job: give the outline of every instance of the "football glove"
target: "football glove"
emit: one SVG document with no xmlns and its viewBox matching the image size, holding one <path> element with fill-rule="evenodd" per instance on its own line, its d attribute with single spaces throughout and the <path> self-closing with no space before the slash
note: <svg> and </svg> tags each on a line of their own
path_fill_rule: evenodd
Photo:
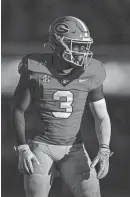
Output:
<svg viewBox="0 0 130 197">
<path fill-rule="evenodd" d="M 99 151 L 97 155 L 94 159 L 93 162 L 92 162 L 90 167 L 93 168 L 97 165 L 98 162 L 100 164 L 99 171 L 97 175 L 97 178 L 100 179 L 104 178 L 107 174 L 109 170 L 109 157 L 113 155 L 113 152 L 111 152 L 109 147 L 105 145 L 102 145 L 99 150 Z"/>
<path fill-rule="evenodd" d="M 21 145 L 17 147 L 18 157 L 18 168 L 21 173 L 27 174 L 30 175 L 28 174 L 32 174 L 34 173 L 33 164 L 32 162 L 35 162 L 38 166 L 39 164 L 39 162 L 34 153 L 30 150 L 29 145 L 25 144 L 23 145 Z"/>
</svg>

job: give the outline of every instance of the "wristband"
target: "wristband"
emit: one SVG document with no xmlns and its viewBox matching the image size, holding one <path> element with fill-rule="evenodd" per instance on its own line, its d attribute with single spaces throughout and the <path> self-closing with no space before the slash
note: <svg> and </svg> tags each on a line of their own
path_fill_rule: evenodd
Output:
<svg viewBox="0 0 130 197">
<path fill-rule="evenodd" d="M 102 145 L 101 143 L 100 148 L 103 148 L 110 149 L 109 145 L 103 144 Z"/>
<path fill-rule="evenodd" d="M 111 151 L 109 146 L 105 144 L 103 144 L 99 147 L 102 148 L 104 148 L 110 150 L 110 157 L 115 153 Z"/>
</svg>

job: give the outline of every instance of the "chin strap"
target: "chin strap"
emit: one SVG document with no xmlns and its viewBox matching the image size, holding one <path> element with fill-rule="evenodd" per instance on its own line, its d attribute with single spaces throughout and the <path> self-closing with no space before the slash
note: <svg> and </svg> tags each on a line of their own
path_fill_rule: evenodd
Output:
<svg viewBox="0 0 130 197">
<path fill-rule="evenodd" d="M 49 43 L 45 43 L 44 46 L 45 47 L 47 47 L 53 50 L 54 52 L 54 46 L 53 45 Z"/>
</svg>

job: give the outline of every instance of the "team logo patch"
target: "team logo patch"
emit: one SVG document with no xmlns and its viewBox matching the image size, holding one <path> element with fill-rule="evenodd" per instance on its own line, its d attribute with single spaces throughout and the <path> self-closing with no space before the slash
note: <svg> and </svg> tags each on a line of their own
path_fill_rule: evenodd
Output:
<svg viewBox="0 0 130 197">
<path fill-rule="evenodd" d="M 61 23 L 57 24 L 56 24 L 54 28 L 57 33 L 64 33 L 62 34 L 69 32 L 69 28 L 67 24 Z"/>
<path fill-rule="evenodd" d="M 42 76 L 41 79 L 43 83 L 49 83 L 50 79 L 51 81 L 51 76 L 50 75 L 46 75 L 46 74 Z"/>
<path fill-rule="evenodd" d="M 61 82 L 64 84 L 66 84 L 70 81 L 65 79 Z"/>
</svg>

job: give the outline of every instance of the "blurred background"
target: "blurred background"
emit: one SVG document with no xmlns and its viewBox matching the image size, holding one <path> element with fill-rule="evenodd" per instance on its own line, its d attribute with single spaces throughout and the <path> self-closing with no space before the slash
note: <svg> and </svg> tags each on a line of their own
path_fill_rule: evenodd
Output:
<svg viewBox="0 0 130 197">
<path fill-rule="evenodd" d="M 2 40 L 1 47 L 2 55 L 1 78 L 1 102 L 2 106 L 1 110 L 1 138 L 2 150 L 1 154 L 2 158 L 2 197 L 25 197 L 23 189 L 23 178 L 17 169 L 17 159 L 13 149 L 15 138 L 13 131 L 11 129 L 11 111 L 13 94 L 19 79 L 19 76 L 17 72 L 17 67 L 22 57 L 28 53 L 37 52 L 47 52 L 47 49 L 43 45 L 48 39 L 48 32 L 49 24 L 53 22 L 56 18 L 65 15 L 71 15 L 79 18 L 87 24 L 90 30 L 94 43 L 91 49 L 94 53 L 94 57 L 103 62 L 107 73 L 107 77 L 104 86 L 104 91 L 107 102 L 108 112 L 109 112 L 112 124 L 112 133 L 111 148 L 115 153 L 111 159 L 110 166 L 110 171 L 107 177 L 101 181 L 101 187 L 103 196 L 108 197 L 126 197 L 130 196 L 130 0 L 80 0 L 54 0 L 56 1 L 48 0 L 1 0 L 2 32 Z M 98 145 L 94 129 L 92 116 L 86 105 L 86 112 L 85 112 L 81 129 L 83 133 L 86 147 L 92 159 L 93 159 L 96 154 L 98 149 Z M 72 197 L 68 187 L 57 177 L 54 183 L 50 196 L 56 197 L 61 196 Z"/>
</svg>

